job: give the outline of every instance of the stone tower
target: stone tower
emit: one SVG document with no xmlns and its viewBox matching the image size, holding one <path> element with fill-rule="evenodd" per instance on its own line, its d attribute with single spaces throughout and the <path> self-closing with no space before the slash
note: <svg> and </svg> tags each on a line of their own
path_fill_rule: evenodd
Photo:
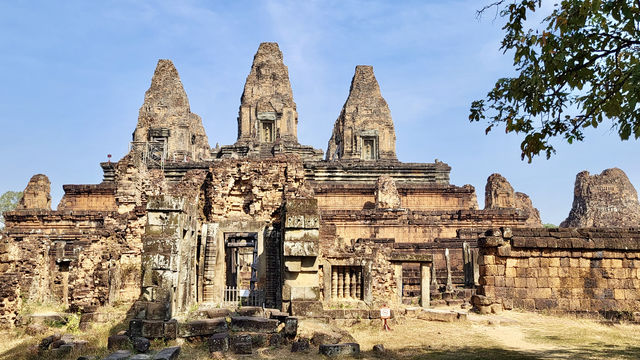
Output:
<svg viewBox="0 0 640 360">
<path fill-rule="evenodd" d="M 379 86 L 374 74 L 372 66 L 357 65 L 354 76 L 352 80 L 349 95 L 335 124 L 331 138 L 329 142 L 326 156 L 326 160 L 396 160 L 395 142 L 396 140 L 394 127 L 389 108 L 386 101 L 381 95 Z"/>
<path fill-rule="evenodd" d="M 289 78 L 288 70 L 283 61 L 283 56 L 277 43 L 273 42 L 261 43 L 255 55 L 251 69 L 246 81 L 241 100 L 238 119 L 238 143 L 273 143 L 277 141 L 282 141 L 292 143 L 297 143 L 297 129 L 298 117 Z"/>
<path fill-rule="evenodd" d="M 137 126 L 133 134 L 133 143 L 132 150 L 139 152 L 145 157 L 150 159 L 172 161 L 194 161 L 209 159 L 211 155 L 207 137 L 200 117 L 190 111 L 189 102 L 178 73 L 172 62 L 164 59 L 159 60 L 149 88 L 145 94 L 144 103 L 140 109 Z"/>
<path fill-rule="evenodd" d="M 575 182 L 573 204 L 567 219 L 561 223 L 559 227 L 640 227 L 640 204 L 636 190 L 624 172 L 618 168 L 605 169 L 600 175 L 592 175 L 587 171 L 583 171 L 577 174 Z"/>
</svg>

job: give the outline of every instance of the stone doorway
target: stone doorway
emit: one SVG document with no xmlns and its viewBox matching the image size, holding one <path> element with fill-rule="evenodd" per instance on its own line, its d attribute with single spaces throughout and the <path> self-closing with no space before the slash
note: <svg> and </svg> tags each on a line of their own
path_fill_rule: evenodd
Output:
<svg viewBox="0 0 640 360">
<path fill-rule="evenodd" d="M 231 288 L 253 291 L 258 278 L 257 269 L 257 262 L 258 258 L 257 253 L 258 233 L 225 233 L 225 271 L 226 279 L 225 283 L 226 287 Z"/>
<path fill-rule="evenodd" d="M 402 263 L 402 302 L 407 305 L 420 305 L 421 287 L 421 271 L 419 263 Z"/>
</svg>

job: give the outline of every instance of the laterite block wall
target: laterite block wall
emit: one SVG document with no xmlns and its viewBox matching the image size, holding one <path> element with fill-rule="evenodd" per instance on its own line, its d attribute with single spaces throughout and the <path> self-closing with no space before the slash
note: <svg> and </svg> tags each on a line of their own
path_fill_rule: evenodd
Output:
<svg viewBox="0 0 640 360">
<path fill-rule="evenodd" d="M 506 309 L 516 308 L 528 310 L 547 310 L 563 312 L 640 312 L 640 229 L 612 229 L 576 228 L 542 229 L 525 228 L 515 229 L 503 228 L 499 230 L 492 230 L 479 240 L 479 258 L 480 286 L 477 293 L 504 305 Z"/>
</svg>

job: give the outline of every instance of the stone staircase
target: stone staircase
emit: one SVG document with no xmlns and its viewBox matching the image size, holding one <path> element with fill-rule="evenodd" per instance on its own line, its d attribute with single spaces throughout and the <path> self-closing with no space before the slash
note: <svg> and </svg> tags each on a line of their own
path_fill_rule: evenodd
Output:
<svg viewBox="0 0 640 360">
<path fill-rule="evenodd" d="M 230 350 L 239 354 L 251 354 L 254 349 L 266 346 L 277 346 L 287 342 L 297 335 L 298 319 L 276 309 L 267 309 L 260 307 L 242 307 L 234 310 L 221 308 L 201 308 L 187 319 L 174 319 L 166 321 L 154 320 L 139 320 L 135 319 L 131 321 L 128 336 L 132 338 L 141 337 L 152 339 L 157 338 L 184 338 L 190 341 L 207 341 L 211 352 L 225 352 Z"/>
</svg>

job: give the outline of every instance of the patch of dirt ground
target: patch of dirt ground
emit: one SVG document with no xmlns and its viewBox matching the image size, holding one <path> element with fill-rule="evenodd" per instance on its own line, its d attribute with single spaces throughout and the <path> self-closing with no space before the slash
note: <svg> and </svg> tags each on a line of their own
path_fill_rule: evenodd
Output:
<svg viewBox="0 0 640 360">
<path fill-rule="evenodd" d="M 326 359 L 318 353 L 317 341 L 355 341 L 359 343 L 362 353 L 356 358 L 363 359 L 604 359 L 640 359 L 640 325 L 630 324 L 606 324 L 598 319 L 588 319 L 569 316 L 554 316 L 532 313 L 511 311 L 496 315 L 483 315 L 469 314 L 468 321 L 452 322 L 439 322 L 408 318 L 390 321 L 392 331 L 382 331 L 382 321 L 362 321 L 354 323 L 327 323 L 316 320 L 304 320 L 300 322 L 299 335 L 310 339 L 316 335 L 316 342 L 307 353 L 291 353 L 291 345 L 280 348 L 266 348 L 255 351 L 250 357 L 222 353 L 219 358 L 230 359 Z M 28 351 L 45 335 L 29 336 L 17 329 L 0 331 L 0 360 L 35 358 Z M 90 341 L 90 353 L 76 354 L 68 359 L 76 359 L 80 355 L 98 355 L 100 359 L 106 355 L 106 336 L 122 327 L 111 327 L 84 333 L 76 333 L 76 337 Z M 206 343 L 193 343 L 178 341 L 182 348 L 180 359 L 211 359 L 212 355 L 208 353 Z M 382 354 L 373 352 L 372 347 L 381 343 L 387 350 Z M 155 342 L 152 347 L 172 346 L 177 342 Z M 51 329 L 51 331 L 60 331 L 65 329 Z"/>
</svg>

